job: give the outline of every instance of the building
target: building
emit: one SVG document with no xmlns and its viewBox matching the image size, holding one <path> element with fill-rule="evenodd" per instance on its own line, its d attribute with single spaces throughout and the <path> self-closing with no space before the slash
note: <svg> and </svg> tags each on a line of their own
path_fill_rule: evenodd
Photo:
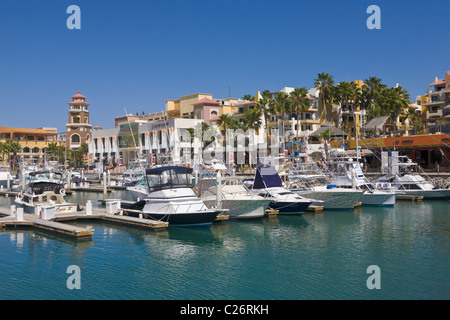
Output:
<svg viewBox="0 0 450 320">
<path fill-rule="evenodd" d="M 444 108 L 450 105 L 450 71 L 446 71 L 444 79 L 439 79 L 436 77 L 434 82 L 428 85 L 430 87 L 434 89 L 429 89 L 424 99 L 422 99 L 423 114 L 425 117 L 425 124 L 428 132 L 432 133 L 444 131 L 443 126 L 447 127 L 447 119 L 444 114 Z"/>
<path fill-rule="evenodd" d="M 65 137 L 66 143 L 65 145 L 67 148 L 74 149 L 81 147 L 81 144 L 89 142 L 91 135 L 92 125 L 90 124 L 89 113 L 88 107 L 89 109 L 90 104 L 85 101 L 86 97 L 79 92 L 71 97 L 73 101 L 68 102 L 69 108 L 69 117 L 68 122 L 66 125 L 66 130 Z"/>
<path fill-rule="evenodd" d="M 187 138 L 188 131 L 204 121 L 200 119 L 193 119 L 173 118 L 171 119 L 158 121 L 132 120 L 120 123 L 117 128 L 98 130 L 92 132 L 92 139 L 89 146 L 89 153 L 92 155 L 95 162 L 102 162 L 107 165 L 115 165 L 120 164 L 127 165 L 129 162 L 138 158 L 143 158 L 147 159 L 148 163 L 159 164 L 170 162 L 181 164 L 187 164 L 191 162 L 191 155 L 199 154 L 201 146 L 200 144 L 195 145 L 191 135 Z"/>
<path fill-rule="evenodd" d="M 10 140 L 18 143 L 22 149 L 17 155 L 19 161 L 27 161 L 35 163 L 44 163 L 46 148 L 52 143 L 58 143 L 58 137 L 57 128 L 52 128 L 44 127 L 37 129 L 14 128 L 8 127 L 0 127 L 0 142 L 4 143 Z M 6 154 L 3 160 L 3 154 L 0 154 L 1 159 L 5 165 L 8 157 Z"/>
</svg>

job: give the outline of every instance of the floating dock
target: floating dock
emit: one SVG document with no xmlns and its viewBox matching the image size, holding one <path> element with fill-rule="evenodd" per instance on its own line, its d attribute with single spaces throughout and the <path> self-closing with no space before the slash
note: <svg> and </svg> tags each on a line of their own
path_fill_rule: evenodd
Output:
<svg viewBox="0 0 450 320">
<path fill-rule="evenodd" d="M 37 215 L 31 214 L 23 214 L 23 219 L 10 214 L 10 208 L 0 207 L 0 215 L 7 217 L 0 218 L 0 228 L 23 227 L 31 227 L 43 231 L 67 237 L 76 240 L 91 240 L 94 233 L 94 229 L 70 225 L 61 222 L 64 222 L 77 220 L 94 219 L 111 222 L 123 225 L 138 227 L 153 231 L 164 230 L 168 227 L 168 223 L 149 219 L 142 219 L 114 214 L 110 213 L 106 213 L 105 209 L 97 208 L 93 209 L 91 214 L 87 214 L 83 211 L 73 213 L 55 214 L 55 218 L 50 220 L 39 219 Z"/>
<path fill-rule="evenodd" d="M 421 201 L 423 200 L 423 196 L 406 195 L 397 194 L 396 196 L 396 200 L 406 200 L 417 201 Z"/>
<path fill-rule="evenodd" d="M 312 205 L 308 205 L 310 206 L 305 210 L 307 211 L 316 212 L 323 211 L 323 206 Z"/>
</svg>

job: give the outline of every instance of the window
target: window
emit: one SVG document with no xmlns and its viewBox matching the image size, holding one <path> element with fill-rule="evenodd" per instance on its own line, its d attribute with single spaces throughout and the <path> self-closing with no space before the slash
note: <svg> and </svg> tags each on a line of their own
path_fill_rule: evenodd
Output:
<svg viewBox="0 0 450 320">
<path fill-rule="evenodd" d="M 71 143 L 77 144 L 80 143 L 80 136 L 77 134 L 73 134 L 71 137 Z"/>
<path fill-rule="evenodd" d="M 45 137 L 43 136 L 38 136 L 37 139 L 39 141 L 45 141 Z"/>
<path fill-rule="evenodd" d="M 30 141 L 34 141 L 34 139 L 35 141 L 34 136 L 27 136 L 27 140 Z"/>
</svg>

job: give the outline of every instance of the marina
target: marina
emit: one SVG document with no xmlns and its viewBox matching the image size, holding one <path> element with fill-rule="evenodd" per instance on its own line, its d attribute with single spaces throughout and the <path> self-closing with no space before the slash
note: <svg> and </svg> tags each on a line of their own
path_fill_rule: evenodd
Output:
<svg viewBox="0 0 450 320">
<path fill-rule="evenodd" d="M 302 300 L 450 300 L 450 71 L 443 55 L 450 45 L 442 31 L 447 29 L 449 3 L 386 1 L 379 4 L 289 1 L 278 3 L 267 1 L 150 2 L 114 0 L 113 6 L 90 1 L 55 6 L 28 0 L 5 1 L 0 12 L 3 33 L 2 98 L 0 113 L 0 301 L 23 300 L 140 300 L 154 312 L 168 301 L 165 316 L 182 316 L 265 315 L 275 319 L 299 313 Z M 274 300 L 285 300 L 292 310 Z"/>
<path fill-rule="evenodd" d="M 446 228 L 450 222 L 447 207 L 450 202 L 441 200 L 418 201 L 402 201 L 391 207 L 358 206 L 355 210 L 329 211 L 307 211 L 301 215 L 275 215 L 249 220 L 229 220 L 203 228 L 163 228 L 153 231 L 140 227 L 105 220 L 101 203 L 91 216 L 72 215 L 55 219 L 60 223 L 94 230 L 91 240 L 80 241 L 28 226 L 0 228 L 0 268 L 10 276 L 1 280 L 0 295 L 3 299 L 133 299 L 252 299 L 443 299 L 449 298 L 447 281 L 449 269 Z M 366 289 L 366 268 L 374 263 L 382 269 L 382 289 L 377 291 Z M 73 264 L 81 266 L 82 284 L 81 290 L 68 290 L 65 285 L 67 279 L 66 268 Z M 96 203 L 95 193 L 81 192 L 75 196 Z M 12 198 L 0 197 L 1 207 L 8 207 Z M 115 191 L 114 198 L 126 197 L 123 190 Z M 166 279 L 173 279 L 178 285 L 169 284 Z M 130 265 L 135 265 L 135 272 L 128 271 Z M 75 193 L 68 197 L 72 202 Z M 121 216 L 107 215 L 113 219 Z M 67 251 L 69 255 L 57 254 Z"/>
</svg>

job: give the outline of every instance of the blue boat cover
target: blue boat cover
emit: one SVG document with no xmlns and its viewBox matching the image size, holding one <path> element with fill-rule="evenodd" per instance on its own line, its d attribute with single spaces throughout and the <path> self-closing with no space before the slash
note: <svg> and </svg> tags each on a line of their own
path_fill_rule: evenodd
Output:
<svg viewBox="0 0 450 320">
<path fill-rule="evenodd" d="M 282 187 L 282 182 L 280 177 L 275 168 L 276 167 L 265 165 L 267 166 L 259 166 L 257 169 L 253 186 L 253 189 L 262 189 L 272 187 Z"/>
</svg>

